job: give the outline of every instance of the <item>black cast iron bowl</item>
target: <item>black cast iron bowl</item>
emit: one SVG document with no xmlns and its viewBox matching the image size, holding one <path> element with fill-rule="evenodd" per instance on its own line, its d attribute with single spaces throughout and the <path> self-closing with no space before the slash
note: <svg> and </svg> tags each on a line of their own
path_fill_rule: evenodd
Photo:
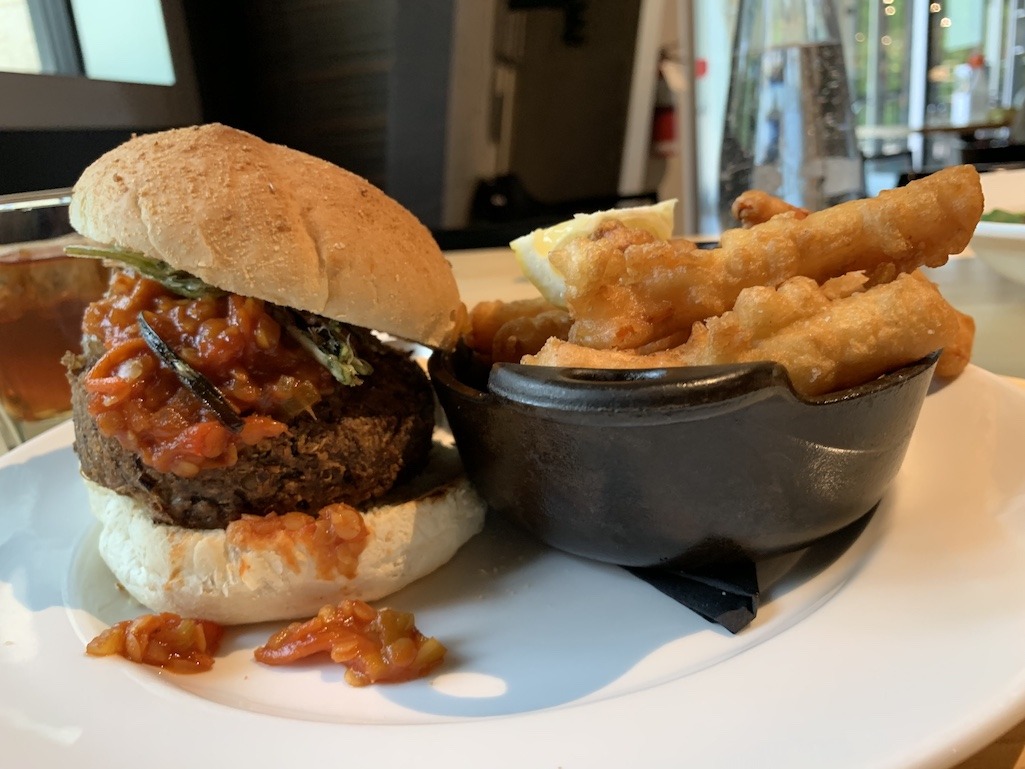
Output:
<svg viewBox="0 0 1025 769">
<path fill-rule="evenodd" d="M 784 367 L 771 363 L 647 370 L 572 369 L 502 364 L 483 370 L 467 350 L 432 355 L 428 368 L 469 477 L 492 510 L 512 520 L 549 545 L 580 556 L 630 567 L 696 568 L 745 560 L 755 561 L 803 547 L 854 522 L 874 509 L 900 468 L 931 380 L 937 353 L 859 387 L 816 398 L 795 395 Z"/>
</svg>

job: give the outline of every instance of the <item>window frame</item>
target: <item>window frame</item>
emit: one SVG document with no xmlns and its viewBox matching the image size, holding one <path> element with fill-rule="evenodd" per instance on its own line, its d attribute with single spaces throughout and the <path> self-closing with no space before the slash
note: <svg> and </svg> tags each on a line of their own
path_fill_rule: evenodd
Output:
<svg viewBox="0 0 1025 769">
<path fill-rule="evenodd" d="M 84 129 L 160 127 L 182 125 L 200 122 L 202 112 L 188 38 L 187 26 L 181 0 L 160 0 L 176 82 L 169 86 L 132 83 L 90 79 L 84 76 L 0 72 L 0 130 Z"/>
</svg>

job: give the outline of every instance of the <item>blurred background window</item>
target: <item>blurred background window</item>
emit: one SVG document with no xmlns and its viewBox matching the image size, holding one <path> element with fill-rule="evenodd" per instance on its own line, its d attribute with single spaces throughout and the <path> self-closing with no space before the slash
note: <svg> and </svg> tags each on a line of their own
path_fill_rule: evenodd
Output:
<svg viewBox="0 0 1025 769">
<path fill-rule="evenodd" d="M 965 162 L 986 166 L 1025 163 L 1025 0 L 836 0 L 860 148 L 865 157 L 866 191 L 871 194 L 940 167 Z M 695 87 L 697 132 L 696 175 L 701 231 L 715 233 L 719 186 L 717 161 L 738 0 L 693 0 L 691 13 L 699 75 Z"/>
<path fill-rule="evenodd" d="M 173 86 L 175 78 L 161 2 L 156 0 L 0 0 L 0 71 L 35 74 L 83 76 L 100 80 Z"/>
<path fill-rule="evenodd" d="M 169 86 L 176 82 L 160 0 L 71 0 L 72 13 L 86 76 L 95 79 Z M 128 36 L 123 33 L 124 29 L 132 30 Z"/>
<path fill-rule="evenodd" d="M 982 67 L 987 72 L 985 93 L 990 106 L 1000 107 L 1005 90 L 1002 83 L 1012 90 L 1016 76 L 1020 80 L 1020 57 L 1016 58 L 1007 33 L 1017 19 L 1020 0 L 946 0 L 929 4 L 929 62 L 927 92 L 927 122 L 945 122 L 952 118 L 951 108 L 962 72 L 975 66 Z"/>
<path fill-rule="evenodd" d="M 38 73 L 43 71 L 39 52 L 28 6 L 28 0 L 0 0 L 0 70 L 11 72 Z"/>
<path fill-rule="evenodd" d="M 183 0 L 0 0 L 0 185 L 0 195 L 70 186 L 89 162 L 135 133 L 201 122 L 204 116 L 195 79 L 195 53 L 190 45 Z"/>
<path fill-rule="evenodd" d="M 0 0 L 0 194 L 71 184 L 90 159 L 136 132 L 218 120 L 332 161 L 368 178 L 415 212 L 447 245 L 498 245 L 535 224 L 575 211 L 677 196 L 688 211 L 687 231 L 717 234 L 720 148 L 738 0 L 186 0 Z M 1025 146 L 1012 121 L 1025 99 L 1025 0 L 822 0 L 836 4 L 868 193 L 944 165 L 1011 157 Z"/>
<path fill-rule="evenodd" d="M 914 0 L 891 0 L 891 2 L 857 2 L 848 4 L 845 45 L 852 88 L 853 109 L 858 126 L 907 126 L 910 106 L 910 67 L 912 44 L 912 18 L 915 12 Z M 862 145 L 870 155 L 906 149 L 906 136 L 884 134 L 880 136 L 867 135 Z"/>
<path fill-rule="evenodd" d="M 1025 0 L 874 0 L 867 2 L 845 1 L 850 69 L 855 112 L 866 157 L 887 156 L 908 149 L 914 154 L 914 168 L 922 171 L 974 158 L 962 152 L 1008 142 L 1010 124 L 1025 95 Z M 913 129 L 903 138 L 902 128 Z"/>
</svg>

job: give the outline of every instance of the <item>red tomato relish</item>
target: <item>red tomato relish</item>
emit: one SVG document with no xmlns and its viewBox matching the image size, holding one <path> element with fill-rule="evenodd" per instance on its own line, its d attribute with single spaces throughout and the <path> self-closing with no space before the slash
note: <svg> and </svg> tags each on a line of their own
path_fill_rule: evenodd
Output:
<svg viewBox="0 0 1025 769">
<path fill-rule="evenodd" d="M 175 295 L 156 282 L 128 272 L 115 271 L 105 296 L 85 310 L 83 332 L 102 341 L 105 352 L 84 379 L 88 409 L 102 434 L 113 437 L 154 469 L 190 478 L 203 469 L 230 466 L 236 463 L 238 448 L 286 432 L 285 419 L 307 409 L 333 390 L 335 383 L 330 373 L 298 345 L 268 313 L 262 300 L 230 294 L 190 299 Z M 216 386 L 243 417 L 244 427 L 236 433 L 227 428 L 205 402 L 182 385 L 176 374 L 160 361 L 139 335 L 137 317 L 140 312 L 173 351 Z"/>
</svg>

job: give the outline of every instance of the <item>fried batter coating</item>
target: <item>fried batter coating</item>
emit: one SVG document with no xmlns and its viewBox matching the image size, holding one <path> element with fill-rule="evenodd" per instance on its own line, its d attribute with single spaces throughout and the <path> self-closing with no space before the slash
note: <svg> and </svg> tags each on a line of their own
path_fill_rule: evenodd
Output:
<svg viewBox="0 0 1025 769">
<path fill-rule="evenodd" d="M 491 352 L 491 362 L 517 362 L 524 356 L 538 352 L 550 338 L 567 339 L 572 322 L 568 313 L 563 310 L 555 309 L 543 312 L 531 317 L 522 317 L 511 320 L 503 325 L 495 336 Z"/>
<path fill-rule="evenodd" d="M 975 322 L 971 316 L 951 308 L 954 312 L 958 322 L 956 334 L 945 346 L 936 366 L 936 375 L 943 378 L 952 379 L 959 375 L 969 363 L 973 346 L 975 333 Z"/>
<path fill-rule="evenodd" d="M 480 302 L 473 307 L 469 315 L 469 328 L 463 339 L 473 350 L 489 354 L 496 334 L 505 323 L 521 317 L 530 317 L 553 308 L 542 296 L 534 298 L 507 302 L 499 300 Z"/>
<path fill-rule="evenodd" d="M 914 361 L 953 342 L 961 331 L 958 314 L 942 297 L 937 288 L 926 279 L 903 274 L 893 281 L 833 299 L 809 277 L 793 277 L 776 288 L 757 286 L 742 291 L 733 310 L 695 325 L 688 342 L 675 348 L 646 355 L 620 350 L 597 350 L 551 339 L 537 355 L 524 358 L 522 362 L 537 365 L 593 368 L 653 368 L 763 361 L 779 361 L 787 370 L 796 390 L 806 395 L 819 395 L 859 384 Z M 845 283 L 849 289 L 855 281 Z"/>
<path fill-rule="evenodd" d="M 806 276 L 819 283 L 852 271 L 864 271 L 871 276 L 911 272 L 921 266 L 938 266 L 967 245 L 982 212 L 983 200 L 977 171 L 968 165 L 943 170 L 872 199 L 851 201 L 799 218 L 781 215 L 750 228 L 724 231 L 719 249 L 703 250 L 686 241 L 657 241 L 646 233 L 609 221 L 588 238 L 578 239 L 551 253 L 550 261 L 565 278 L 567 304 L 574 321 L 569 338 L 574 343 L 602 349 L 657 349 L 687 334 L 693 323 L 729 311 L 743 289 L 758 285 L 774 287 L 795 276 Z"/>
<path fill-rule="evenodd" d="M 470 329 L 465 338 L 466 343 L 482 357 L 493 362 L 516 362 L 525 355 L 536 353 L 550 337 L 567 338 L 571 324 L 570 315 L 565 311 L 552 305 L 542 297 L 509 302 L 491 301 L 478 303 L 470 313 Z"/>
<path fill-rule="evenodd" d="M 809 214 L 809 210 L 792 205 L 781 199 L 761 190 L 749 190 L 742 193 L 734 201 L 731 207 L 731 212 L 733 216 L 745 229 L 766 222 L 775 216 L 782 214 L 788 214 L 797 219 L 805 219 Z"/>
</svg>

